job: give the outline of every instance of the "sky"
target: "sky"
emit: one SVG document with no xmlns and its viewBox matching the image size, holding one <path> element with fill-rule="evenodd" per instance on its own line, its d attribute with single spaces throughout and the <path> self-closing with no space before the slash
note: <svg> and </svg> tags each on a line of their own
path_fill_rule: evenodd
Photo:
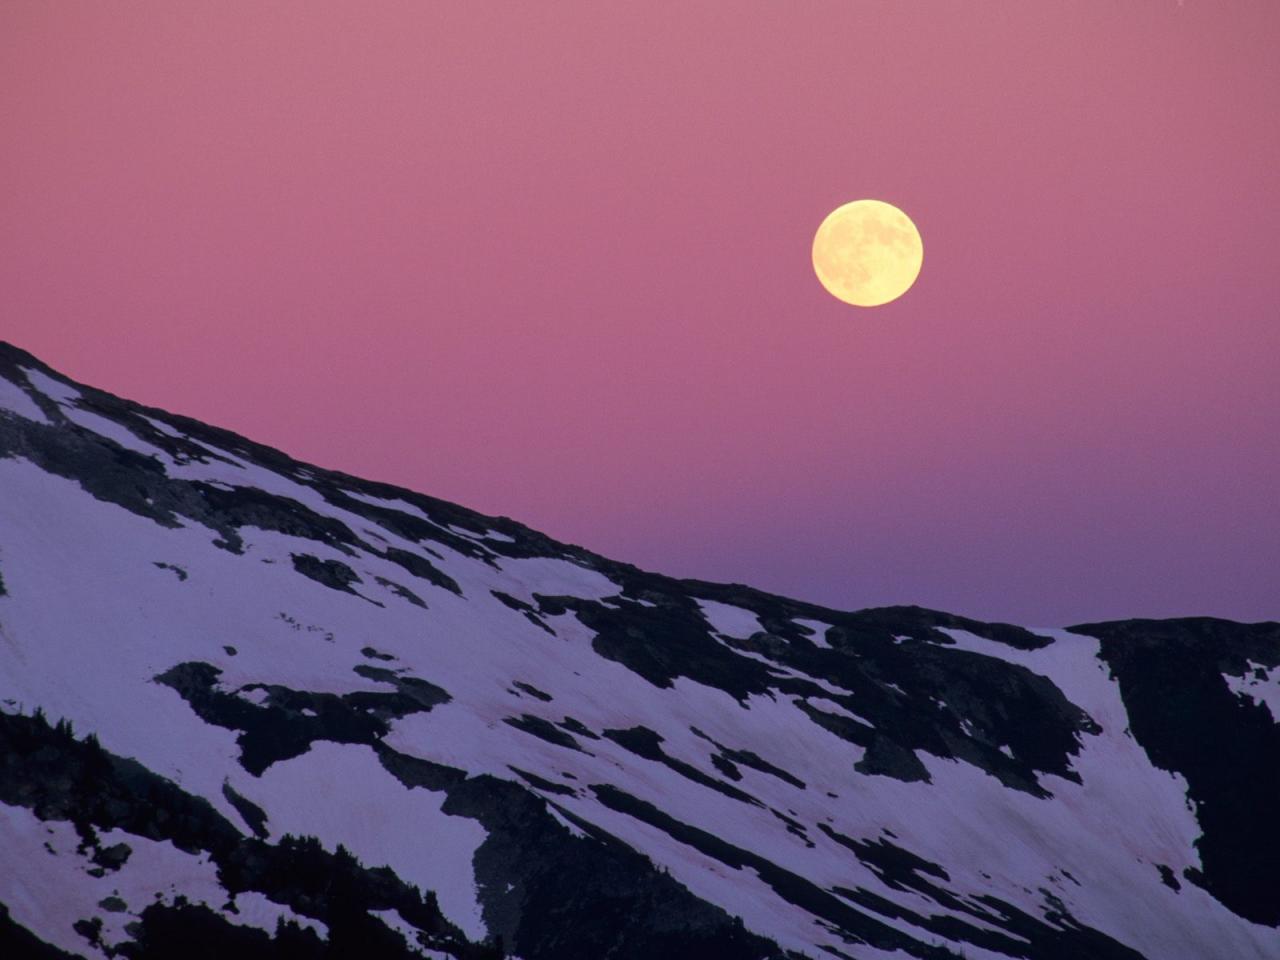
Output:
<svg viewBox="0 0 1280 960">
<path fill-rule="evenodd" d="M 741 582 L 844 609 L 906 602 L 1039 626 L 1135 616 L 1209 615 L 1280 620 L 1280 56 L 1280 5 L 1269 0 L 1090 2 L 617 2 L 60 2 L 5 0 L 0 18 L 0 335 L 81 381 L 239 431 L 300 458 L 516 518 L 557 538 L 674 575 Z M 814 229 L 836 205 L 868 196 L 901 206 L 920 229 L 926 254 L 918 283 L 898 301 L 869 311 L 840 303 L 818 285 L 809 257 Z"/>
</svg>

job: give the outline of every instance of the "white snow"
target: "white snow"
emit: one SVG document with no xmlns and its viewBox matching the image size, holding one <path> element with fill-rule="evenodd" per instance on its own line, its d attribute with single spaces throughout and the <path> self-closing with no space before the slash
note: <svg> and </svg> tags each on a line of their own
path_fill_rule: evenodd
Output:
<svg viewBox="0 0 1280 960">
<path fill-rule="evenodd" d="M 143 416 L 144 419 L 159 431 L 175 438 L 185 438 L 185 435 L 165 421 L 153 417 Z"/>
<path fill-rule="evenodd" d="M 1224 675 L 1229 688 L 1237 695 L 1246 697 L 1268 710 L 1274 723 L 1280 723 L 1280 666 L 1267 669 L 1265 665 L 1248 661 L 1248 667 L 1244 676 Z M 1264 675 L 1259 679 L 1256 672 L 1260 672 Z"/>
<path fill-rule="evenodd" d="M 0 901 L 7 905 L 14 919 L 57 947 L 78 954 L 94 949 L 71 928 L 77 920 L 102 920 L 102 939 L 109 947 L 133 939 L 124 930 L 125 925 L 137 920 L 142 910 L 157 899 L 170 903 L 178 896 L 219 911 L 229 898 L 217 881 L 216 866 L 205 856 L 189 855 L 169 844 L 118 831 L 103 832 L 100 836 L 103 847 L 125 842 L 132 852 L 123 867 L 98 879 L 87 872 L 94 864 L 76 851 L 79 840 L 70 822 L 38 820 L 28 809 L 0 804 L 0 847 L 8 864 L 21 867 L 0 871 Z M 248 913 L 228 916 L 232 922 L 275 931 L 275 916 L 285 916 L 325 933 L 323 926 L 272 904 L 277 912 L 271 915 L 250 897 Z M 125 911 L 112 911 L 100 905 L 111 896 L 126 903 Z M 246 894 L 237 901 L 243 906 Z"/>
<path fill-rule="evenodd" d="M 75 423 L 126 448 L 147 456 L 169 461 L 169 457 L 160 450 L 143 440 L 127 428 L 116 422 L 91 411 L 68 406 L 64 412 L 67 417 Z"/>
<path fill-rule="evenodd" d="M 753 613 L 738 607 L 704 599 L 698 599 L 698 603 L 706 620 L 716 632 L 735 638 L 747 638 L 763 629 L 757 616 Z"/>
<path fill-rule="evenodd" d="M 338 694 L 391 688 L 354 673 L 368 645 L 395 659 L 381 665 L 440 685 L 452 700 L 394 722 L 386 745 L 414 756 L 515 781 L 514 766 L 576 789 L 546 809 L 577 836 L 566 811 L 636 847 L 690 890 L 742 918 L 747 927 L 811 957 L 828 945 L 863 959 L 882 952 L 849 946 L 810 915 L 782 899 L 750 869 L 735 870 L 596 800 L 586 784 L 608 784 L 823 887 L 859 887 L 930 917 L 949 912 L 921 895 L 890 888 L 816 824 L 858 840 L 896 834 L 894 843 L 947 869 L 947 888 L 960 897 L 996 896 L 1041 917 L 1046 888 L 1080 921 L 1162 960 L 1275 955 L 1275 932 L 1238 919 L 1192 883 L 1177 893 L 1160 884 L 1157 864 L 1179 873 L 1198 864 L 1193 843 L 1200 834 L 1180 778 L 1156 769 L 1130 736 L 1122 702 L 1091 638 L 1050 630 L 1051 645 L 1028 652 L 949 629 L 958 649 L 1019 663 L 1048 678 L 1103 727 L 1101 735 L 1085 737 L 1073 765 L 1084 785 L 1046 776 L 1051 801 L 1012 790 L 976 767 L 920 754 L 933 783 L 906 783 L 853 770 L 864 751 L 812 722 L 792 696 L 751 696 L 745 703 L 683 677 L 663 689 L 593 651 L 594 634 L 571 613 L 546 618 L 554 637 L 492 597 L 491 589 L 531 602 L 535 593 L 603 601 L 620 596 L 621 586 L 599 572 L 559 558 L 470 558 L 434 542 L 432 562 L 459 583 L 463 597 L 413 578 L 398 566 L 366 551 L 351 556 L 311 540 L 248 527 L 242 557 L 210 546 L 215 533 L 201 526 L 164 528 L 19 459 L 0 460 L 0 528 L 5 596 L 0 598 L 0 699 L 47 711 L 206 800 L 237 826 L 243 821 L 221 793 L 224 782 L 267 813 L 271 841 L 286 833 L 316 835 L 329 850 L 341 843 L 367 866 L 385 866 L 437 897 L 444 914 L 475 940 L 486 936 L 471 860 L 486 834 L 476 821 L 442 813 L 443 793 L 406 788 L 383 768 L 369 746 L 322 742 L 254 777 L 241 768 L 235 732 L 203 723 L 176 692 L 152 679 L 180 662 L 201 661 L 220 668 L 219 688 L 261 703 L 263 684 Z M 99 881 L 85 875 L 69 825 L 40 824 L 24 810 L 0 806 L 0 848 L 33 870 L 0 874 L 0 898 L 21 922 L 69 951 L 87 949 L 70 927 L 116 887 L 134 910 L 134 897 L 181 894 L 219 906 L 226 899 L 211 865 L 165 845 L 126 837 L 137 859 Z M 661 735 L 665 754 L 722 780 L 710 759 L 716 748 L 691 728 L 732 750 L 749 750 L 807 784 L 805 789 L 744 765 L 735 786 L 762 805 L 726 797 L 606 739 L 579 738 L 581 752 L 553 744 L 502 722 L 523 712 L 556 724 L 572 716 L 595 732 L 641 725 Z M 313 488 L 245 461 L 175 464 L 156 451 L 171 475 L 269 490 L 363 531 L 372 521 L 326 503 Z M 364 580 L 354 589 L 386 606 L 328 588 L 293 571 L 291 552 L 343 561 Z M 707 623 L 723 637 L 744 638 L 762 629 L 754 612 L 699 598 Z M 287 910 L 259 896 L 239 896 L 240 921 L 270 929 Z M 1277 710 L 1276 673 L 1227 679 L 1234 689 Z M 392 601 L 373 580 L 377 575 L 404 584 L 428 601 L 430 610 Z M 810 697 L 810 706 L 867 723 L 834 700 Z M 510 695 L 514 680 L 547 691 L 551 702 Z M 39 389 L 67 404 L 76 391 L 45 377 Z M 771 809 L 802 823 L 812 846 L 790 833 Z M 354 498 L 420 515 L 417 507 L 352 493 Z M 156 561 L 180 566 L 189 580 L 156 575 Z M 423 547 L 382 529 L 378 537 L 409 551 Z M 820 647 L 828 624 L 799 619 Z M 403 934 L 403 918 L 387 910 L 378 916 Z M 835 697 L 846 693 L 821 678 L 811 678 Z M 754 654 L 781 674 L 804 675 Z"/>
<path fill-rule="evenodd" d="M 547 801 L 546 808 L 548 813 L 573 836 L 580 838 L 588 836 L 578 826 L 566 818 L 557 806 L 553 803 Z"/>
<path fill-rule="evenodd" d="M 798 619 L 791 621 L 800 626 L 807 628 L 814 632 L 807 638 L 819 648 L 832 649 L 826 638 L 826 634 L 831 625 L 824 622 L 811 619 Z"/>
<path fill-rule="evenodd" d="M 267 702 L 270 698 L 269 692 L 265 688 L 257 687 L 249 689 L 244 689 L 237 691 L 237 696 L 249 702 L 260 706 Z"/>
<path fill-rule="evenodd" d="M 379 919 L 391 929 L 404 937 L 406 943 L 415 954 L 433 960 L 448 960 L 448 955 L 438 951 L 425 949 L 418 945 L 418 930 L 403 919 L 395 909 L 369 911 L 371 914 Z"/>
<path fill-rule="evenodd" d="M 239 925 L 256 927 L 274 935 L 281 920 L 293 922 L 299 926 L 313 930 L 323 941 L 328 939 L 328 926 L 321 921 L 294 912 L 289 907 L 276 903 L 257 891 L 246 891 L 237 894 L 234 900 L 237 913 L 231 915 Z"/>
<path fill-rule="evenodd" d="M 243 794 L 266 811 L 272 834 L 312 835 L 344 846 L 366 866 L 390 866 L 399 877 L 423 890 L 435 890 L 442 913 L 474 940 L 488 936 L 476 895 L 471 859 L 486 834 L 475 821 L 442 813 L 444 794 L 406 788 L 381 766 L 372 750 L 366 746 L 316 742 L 306 755 L 272 765 L 256 783 L 245 784 Z"/>
<path fill-rule="evenodd" d="M 43 412 L 31 397 L 21 387 L 5 378 L 0 376 L 0 410 L 6 411 L 26 419 L 46 424 L 50 422 Z"/>
<path fill-rule="evenodd" d="M 75 388 L 63 382 L 50 377 L 42 372 L 34 369 L 20 368 L 32 386 L 44 395 L 65 406 L 73 403 L 81 398 L 81 393 Z"/>
</svg>

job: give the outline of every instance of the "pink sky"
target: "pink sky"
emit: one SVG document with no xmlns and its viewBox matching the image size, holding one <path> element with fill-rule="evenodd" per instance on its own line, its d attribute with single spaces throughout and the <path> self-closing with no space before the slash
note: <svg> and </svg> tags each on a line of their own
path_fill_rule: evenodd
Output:
<svg viewBox="0 0 1280 960">
<path fill-rule="evenodd" d="M 1040 624 L 1143 615 L 1214 614 L 1243 619 L 1280 618 L 1280 174 L 1280 4 L 1273 2 L 670 2 L 88 3 L 8 0 L 0 10 L 0 335 L 80 380 L 232 428 L 324 465 L 408 485 L 667 573 L 739 581 L 844 608 L 907 602 Z M 840 304 L 819 288 L 808 261 L 812 232 L 830 208 L 861 196 L 895 202 L 919 225 L 927 254 L 917 287 L 892 305 L 865 312 Z"/>
</svg>

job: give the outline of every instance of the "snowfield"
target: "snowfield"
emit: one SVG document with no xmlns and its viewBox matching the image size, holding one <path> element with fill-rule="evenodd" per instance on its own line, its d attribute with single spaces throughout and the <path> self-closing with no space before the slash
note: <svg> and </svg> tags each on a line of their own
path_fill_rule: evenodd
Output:
<svg viewBox="0 0 1280 960">
<path fill-rule="evenodd" d="M 20 351 L 0 346 L 0 850 L 13 868 L 0 874 L 0 941 L 57 956 L 164 956 L 186 929 L 253 956 L 342 956 L 356 938 L 379 937 L 376 956 L 673 957 L 1280 958 L 1280 627 L 1203 620 L 1029 630 L 906 607 L 841 613 L 735 586 L 671 580 L 555 542 L 514 522 L 304 464 L 225 432 L 74 384 Z"/>
</svg>

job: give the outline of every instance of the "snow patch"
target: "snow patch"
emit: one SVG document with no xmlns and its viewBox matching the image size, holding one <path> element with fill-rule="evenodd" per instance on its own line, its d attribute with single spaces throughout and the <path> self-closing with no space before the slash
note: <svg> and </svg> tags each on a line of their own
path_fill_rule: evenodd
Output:
<svg viewBox="0 0 1280 960">
<path fill-rule="evenodd" d="M 576 825 L 566 818 L 555 804 L 547 802 L 546 807 L 548 813 L 573 836 L 579 838 L 584 838 L 588 835 Z"/>
<path fill-rule="evenodd" d="M 65 406 L 77 401 L 83 396 L 77 389 L 61 381 L 50 377 L 39 370 L 20 368 L 33 387 L 46 396 Z"/>
<path fill-rule="evenodd" d="M 235 898 L 236 914 L 232 915 L 239 924 L 259 928 L 274 936 L 280 921 L 290 921 L 303 928 L 312 929 L 323 941 L 329 938 L 328 926 L 321 921 L 293 912 L 289 907 L 276 903 L 258 891 L 246 891 L 237 894 Z"/>
<path fill-rule="evenodd" d="M 70 406 L 66 411 L 66 416 L 74 423 L 125 448 L 149 457 L 154 457 L 165 462 L 172 462 L 167 454 L 143 440 L 119 423 L 93 412 Z"/>
<path fill-rule="evenodd" d="M 1224 679 L 1233 693 L 1246 697 L 1269 711 L 1274 723 L 1280 723 L 1280 666 L 1267 669 L 1265 665 L 1248 661 L 1246 673 L 1242 676 L 1225 675 Z"/>
<path fill-rule="evenodd" d="M 815 646 L 826 649 L 832 649 L 826 638 L 826 633 L 832 626 L 824 622 L 811 619 L 798 619 L 791 621 L 799 626 L 804 627 L 812 631 L 808 638 Z"/>
<path fill-rule="evenodd" d="M 705 618 L 715 632 L 736 638 L 747 638 L 754 634 L 763 630 L 757 615 L 739 607 L 699 598 L 697 602 Z"/>
<path fill-rule="evenodd" d="M 330 849 L 341 843 L 367 867 L 388 866 L 404 881 L 435 892 L 441 911 L 473 940 L 483 940 L 488 934 L 477 897 L 472 862 L 476 849 L 487 835 L 476 821 L 442 813 L 445 794 L 406 788 L 382 767 L 369 746 L 316 742 L 305 755 L 273 764 L 256 783 L 246 786 L 245 796 L 266 811 L 274 832 L 316 836 Z"/>
<path fill-rule="evenodd" d="M 43 412 L 29 394 L 16 384 L 0 376 L 0 409 L 7 411 L 20 417 L 40 423 L 49 424 L 50 422 Z"/>
<path fill-rule="evenodd" d="M 87 872 L 94 864 L 76 852 L 79 839 L 71 823 L 64 821 L 41 821 L 27 808 L 0 805 L 0 847 L 8 864 L 21 864 L 21 868 L 0 871 L 0 902 L 6 905 L 15 921 L 59 948 L 80 956 L 88 950 L 105 957 L 105 951 L 95 950 L 72 927 L 78 920 L 102 920 L 102 940 L 109 947 L 132 939 L 123 928 L 138 919 L 141 911 L 159 898 L 168 903 L 178 896 L 218 911 L 227 900 L 227 893 L 218 883 L 216 866 L 205 857 L 182 852 L 167 842 L 158 842 L 116 830 L 101 833 L 103 846 L 126 843 L 132 851 L 124 867 L 96 878 Z M 124 903 L 126 908 L 114 911 L 101 905 L 113 896 Z"/>
<path fill-rule="evenodd" d="M 142 418 L 152 425 L 157 430 L 171 437 L 182 439 L 187 439 L 187 436 L 166 422 L 157 418 L 142 415 Z"/>
<path fill-rule="evenodd" d="M 440 959 L 447 960 L 447 955 L 441 952 L 424 948 L 419 945 L 418 936 L 419 931 L 403 919 L 397 911 L 393 909 L 385 910 L 372 910 L 368 913 L 381 921 L 389 928 L 403 937 L 410 950 L 417 955 L 432 960 Z"/>
</svg>

